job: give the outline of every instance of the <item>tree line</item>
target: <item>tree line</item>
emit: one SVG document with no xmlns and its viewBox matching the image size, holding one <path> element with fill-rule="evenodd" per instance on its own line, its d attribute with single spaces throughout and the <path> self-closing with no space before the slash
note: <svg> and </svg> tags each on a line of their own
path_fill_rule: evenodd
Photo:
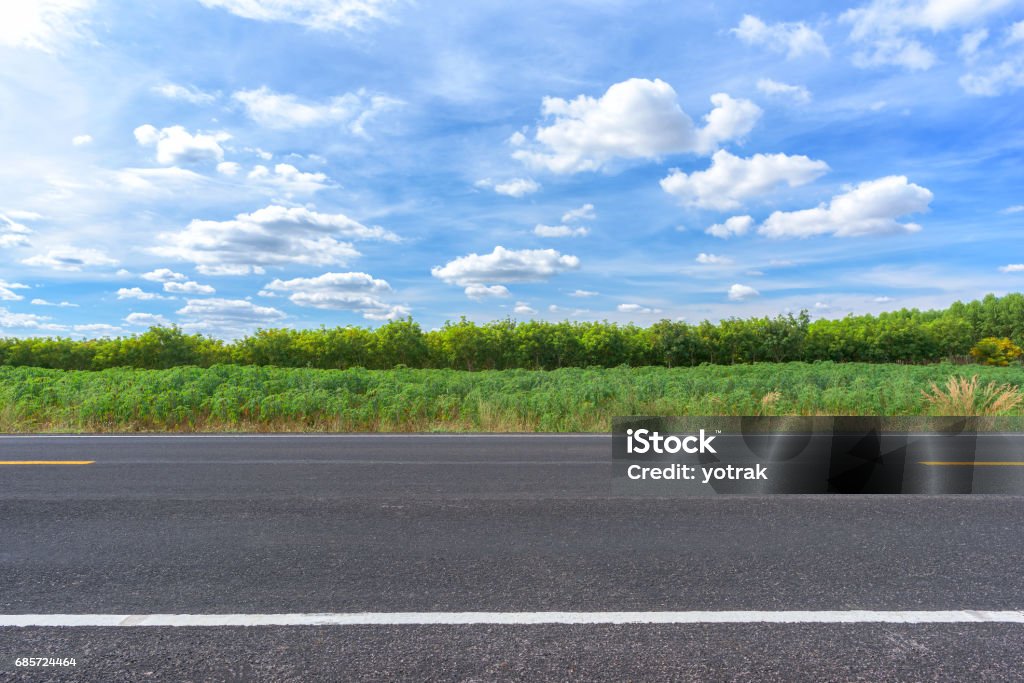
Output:
<svg viewBox="0 0 1024 683">
<path fill-rule="evenodd" d="M 398 367 L 474 370 L 522 368 L 553 369 L 562 367 L 669 366 L 804 361 L 927 363 L 966 356 L 980 339 L 1007 338 L 1024 347 L 1024 295 L 1016 293 L 1000 297 L 992 295 L 967 303 L 957 302 L 943 310 L 904 309 L 887 313 L 811 321 L 807 313 L 698 323 L 663 320 L 648 327 L 601 322 L 518 322 L 508 318 L 481 325 L 463 319 L 426 332 L 412 319 L 392 321 L 375 329 L 354 326 L 308 329 L 261 329 L 248 336 L 228 342 L 200 334 L 188 334 L 176 327 L 155 327 L 135 336 L 82 340 L 58 337 L 0 339 L 0 364 L 74 370 L 96 370 L 115 367 L 158 369 L 191 365 L 205 367 L 218 364 L 265 365 L 288 367 L 388 369 Z"/>
</svg>

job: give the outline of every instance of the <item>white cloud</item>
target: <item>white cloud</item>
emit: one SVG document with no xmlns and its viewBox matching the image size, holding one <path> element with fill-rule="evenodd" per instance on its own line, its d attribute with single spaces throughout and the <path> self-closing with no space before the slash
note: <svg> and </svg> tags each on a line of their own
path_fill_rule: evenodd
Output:
<svg viewBox="0 0 1024 683">
<path fill-rule="evenodd" d="M 618 304 L 617 309 L 621 313 L 642 314 L 653 314 L 662 313 L 661 309 L 645 307 L 639 304 L 631 303 L 626 304 Z"/>
<path fill-rule="evenodd" d="M 564 225 L 552 226 L 537 224 L 534 229 L 534 233 L 539 236 L 549 238 L 586 236 L 589 232 L 589 228 L 580 226 L 578 227 L 572 227 Z"/>
<path fill-rule="evenodd" d="M 377 297 L 382 293 L 391 292 L 391 287 L 387 281 L 359 272 L 338 273 L 331 272 L 312 278 L 298 278 L 287 280 L 276 279 L 267 285 L 261 295 L 271 295 L 275 292 L 286 292 L 290 301 L 300 306 L 322 309 L 355 311 L 368 319 L 379 320 L 395 319 L 409 315 L 410 311 L 406 306 L 388 304 Z"/>
<path fill-rule="evenodd" d="M 397 241 L 397 236 L 378 226 L 368 227 L 342 214 L 324 214 L 302 207 L 294 208 L 272 205 L 249 214 L 238 214 L 234 219 L 222 221 L 194 219 L 183 231 L 158 235 L 166 245 L 151 250 L 158 255 L 193 262 L 203 274 L 246 274 L 260 267 L 299 264 L 316 266 L 343 265 L 360 254 L 349 240 L 374 240 Z"/>
<path fill-rule="evenodd" d="M 497 245 L 491 253 L 481 255 L 474 253 L 454 259 L 443 266 L 435 266 L 431 271 L 433 276 L 446 282 L 464 287 L 494 283 L 528 282 L 543 281 L 554 275 L 579 268 L 579 259 L 575 256 L 561 254 L 553 249 L 535 250 L 510 250 Z"/>
<path fill-rule="evenodd" d="M 77 147 L 91 144 L 93 141 L 93 136 L 86 134 L 82 134 L 73 137 L 71 141 L 73 146 Z"/>
<path fill-rule="evenodd" d="M 163 316 L 159 314 L 143 313 L 131 313 L 123 319 L 128 325 L 150 327 L 157 326 L 169 326 L 170 322 Z"/>
<path fill-rule="evenodd" d="M 1009 264 L 999 268 L 1000 272 L 1009 273 L 1024 272 L 1024 264 Z"/>
<path fill-rule="evenodd" d="M 31 300 L 30 304 L 34 305 L 52 307 L 68 308 L 73 307 L 77 308 L 79 305 L 67 301 L 53 302 L 39 298 Z"/>
<path fill-rule="evenodd" d="M 194 281 L 177 282 L 177 281 L 164 282 L 163 288 L 165 292 L 177 294 L 202 295 L 208 295 L 216 293 L 215 287 L 198 283 Z"/>
<path fill-rule="evenodd" d="M 822 204 L 815 208 L 791 212 L 776 211 L 759 227 L 758 233 L 772 238 L 787 237 L 805 237 L 828 234 L 840 237 L 853 237 L 919 231 L 921 226 L 913 223 L 900 224 L 896 219 L 902 216 L 926 211 L 933 196 L 929 190 L 907 181 L 906 176 L 890 176 L 863 182 L 843 194 L 834 196 L 827 206 Z"/>
<path fill-rule="evenodd" d="M 191 190 L 197 186 L 207 182 L 206 177 L 193 171 L 175 166 L 159 168 L 125 168 L 115 172 L 113 176 L 120 188 L 131 193 L 137 193 L 163 195 L 171 195 Z"/>
<path fill-rule="evenodd" d="M 767 78 L 760 78 L 757 83 L 758 90 L 768 95 L 781 95 L 789 97 L 798 103 L 805 104 L 810 102 L 812 98 L 810 92 L 805 86 L 788 84 Z"/>
<path fill-rule="evenodd" d="M 12 291 L 16 289 L 28 289 L 28 286 L 20 283 L 10 283 L 0 279 L 0 300 L 13 301 L 18 301 L 23 299 L 24 297 Z"/>
<path fill-rule="evenodd" d="M 600 292 L 578 289 L 569 294 L 569 296 L 579 298 L 585 298 L 589 297 L 598 296 Z"/>
<path fill-rule="evenodd" d="M 959 84 L 964 91 L 971 95 L 993 97 L 1024 87 L 1024 56 L 1018 56 L 1013 59 L 1006 60 L 995 65 L 965 74 L 959 78 Z"/>
<path fill-rule="evenodd" d="M 107 324 L 97 323 L 91 324 L 80 324 L 74 325 L 72 329 L 76 332 L 89 336 L 111 336 L 123 334 L 127 331 L 121 327 Z"/>
<path fill-rule="evenodd" d="M 710 153 L 722 142 L 742 137 L 751 130 L 761 116 L 761 109 L 748 100 L 737 100 L 724 93 L 712 95 L 713 110 L 705 116 L 705 127 L 698 129 L 680 106 L 675 90 L 664 81 L 635 78 L 612 85 L 600 99 L 582 95 L 571 101 L 553 97 L 543 98 L 542 113 L 554 120 L 550 125 L 538 127 L 535 136 L 537 149 L 521 149 L 513 153 L 514 157 L 536 168 L 543 168 L 558 174 L 599 170 L 615 159 L 655 159 L 674 153 Z"/>
<path fill-rule="evenodd" d="M 85 267 L 118 265 L 118 261 L 109 257 L 99 250 L 91 248 L 80 248 L 69 246 L 49 250 L 46 254 L 39 254 L 22 260 L 23 264 L 40 267 L 48 267 L 55 270 L 68 271 L 79 271 Z"/>
<path fill-rule="evenodd" d="M 715 224 L 706 229 L 706 234 L 723 239 L 728 239 L 734 236 L 741 236 L 747 234 L 753 225 L 754 221 L 752 217 L 748 215 L 730 217 L 721 224 Z"/>
<path fill-rule="evenodd" d="M 50 330 L 60 330 L 65 327 L 46 322 L 50 320 L 50 317 L 31 314 L 14 313 L 5 308 L 0 307 L 0 329 L 9 328 L 43 329 Z"/>
<path fill-rule="evenodd" d="M 498 182 L 493 181 L 489 178 L 479 180 L 475 184 L 477 187 L 493 189 L 496 193 L 517 198 L 537 192 L 542 186 L 532 179 L 526 178 L 514 178 L 508 181 Z"/>
<path fill-rule="evenodd" d="M 265 186 L 281 192 L 287 197 L 304 194 L 311 194 L 331 186 L 329 178 L 322 172 L 309 173 L 301 171 L 291 164 L 281 163 L 275 165 L 273 171 L 262 165 L 257 165 L 247 176 L 248 180 L 256 184 Z"/>
<path fill-rule="evenodd" d="M 536 309 L 532 308 L 527 302 L 517 301 L 513 310 L 514 313 L 520 315 L 534 315 L 537 313 Z"/>
<path fill-rule="evenodd" d="M 216 298 L 198 300 L 194 299 L 188 300 L 186 305 L 176 312 L 184 319 L 183 329 L 201 331 L 220 336 L 237 336 L 258 327 L 270 327 L 288 317 L 284 312 L 272 307 L 258 306 L 247 300 L 235 300 Z"/>
<path fill-rule="evenodd" d="M 399 100 L 380 95 L 372 95 L 363 90 L 331 98 L 326 103 L 303 102 L 295 94 L 278 94 L 264 86 L 254 90 L 234 92 L 233 98 L 244 106 L 248 116 L 257 123 L 268 128 L 285 130 L 306 127 L 345 124 L 351 133 L 361 137 L 368 137 L 364 125 L 380 113 L 401 104 Z"/>
<path fill-rule="evenodd" d="M 989 36 L 988 30 L 984 28 L 979 28 L 963 35 L 958 50 L 958 54 L 965 59 L 972 59 L 978 52 L 981 45 Z"/>
<path fill-rule="evenodd" d="M 521 146 L 527 142 L 527 139 L 523 132 L 517 131 L 509 137 L 507 141 L 510 145 L 515 146 Z"/>
<path fill-rule="evenodd" d="M 725 257 L 713 254 L 701 252 L 698 255 L 695 260 L 698 263 L 706 265 L 728 265 L 733 263 L 732 259 Z"/>
<path fill-rule="evenodd" d="M 510 294 L 509 290 L 503 285 L 494 285 L 472 284 L 465 287 L 464 292 L 467 297 L 474 300 L 482 300 L 488 298 L 499 298 L 508 297 Z"/>
<path fill-rule="evenodd" d="M 121 288 L 117 290 L 117 298 L 120 300 L 126 299 L 149 300 L 159 300 L 171 298 L 172 297 L 166 297 L 156 293 L 147 292 L 138 287 L 134 287 L 130 288 Z"/>
<path fill-rule="evenodd" d="M 267 22 L 282 22 L 295 24 L 308 28 L 322 31 L 362 29 L 372 22 L 387 20 L 390 16 L 388 11 L 398 0 L 198 0 L 206 7 L 223 9 L 243 18 Z"/>
<path fill-rule="evenodd" d="M 760 292 L 754 288 L 743 284 L 733 284 L 728 291 L 728 296 L 729 300 L 740 301 L 753 297 L 759 296 Z"/>
<path fill-rule="evenodd" d="M 911 70 L 927 70 L 937 62 L 936 56 L 918 40 L 910 36 L 917 32 L 934 33 L 976 25 L 1011 6 L 1015 0 L 873 0 L 864 6 L 848 10 L 840 16 L 840 21 L 851 25 L 850 39 L 864 46 L 854 57 L 854 64 L 863 67 L 895 65 Z M 961 54 L 968 57 L 974 54 L 984 37 L 977 31 L 961 43 Z"/>
<path fill-rule="evenodd" d="M 1006 208 L 1001 211 L 1001 213 L 1008 214 L 1012 214 L 1024 212 L 1024 204 L 1019 205 L 1013 205 Z"/>
<path fill-rule="evenodd" d="M 191 85 L 183 85 L 171 83 L 166 83 L 152 88 L 154 92 L 168 99 L 185 101 L 197 105 L 204 105 L 213 103 L 217 99 L 217 95 L 205 92 Z"/>
<path fill-rule="evenodd" d="M 220 143 L 230 139 L 231 135 L 225 132 L 201 133 L 190 134 L 184 127 L 177 125 L 158 129 L 148 123 L 134 129 L 134 135 L 138 143 L 143 146 L 156 146 L 156 162 L 169 166 L 173 165 L 198 163 L 206 161 L 223 161 L 224 152 Z"/>
<path fill-rule="evenodd" d="M 894 300 L 893 298 L 888 296 L 879 296 L 872 299 L 873 303 L 888 303 Z"/>
<path fill-rule="evenodd" d="M 590 313 L 590 309 L 583 309 L 579 308 L 573 309 L 568 309 L 560 307 L 554 304 L 548 305 L 548 311 L 552 313 L 558 313 L 566 315 L 570 317 L 576 317 Z"/>
<path fill-rule="evenodd" d="M 0 248 L 6 248 L 30 246 L 30 242 L 27 236 L 32 233 L 31 229 L 24 225 L 3 214 L 0 214 Z"/>
<path fill-rule="evenodd" d="M 94 6 L 94 0 L 9 0 L 0 4 L 0 44 L 7 47 L 36 49 L 49 53 L 59 52 L 68 42 L 85 37 L 83 29 L 85 22 L 83 15 Z"/>
<path fill-rule="evenodd" d="M 240 164 L 236 162 L 227 161 L 218 163 L 216 167 L 216 170 L 223 175 L 229 176 L 235 176 L 241 168 Z"/>
<path fill-rule="evenodd" d="M 588 203 L 578 208 L 570 210 L 564 213 L 561 219 L 563 223 L 573 222 L 583 220 L 592 220 L 596 219 L 596 214 L 594 204 Z"/>
<path fill-rule="evenodd" d="M 786 53 L 788 59 L 817 54 L 828 57 L 829 50 L 821 34 L 803 22 L 781 22 L 769 25 L 757 17 L 749 14 L 744 16 L 737 27 L 731 30 L 741 41 L 750 45 L 764 46 L 776 52 Z"/>
<path fill-rule="evenodd" d="M 176 272 L 167 268 L 160 268 L 140 275 L 141 278 L 148 281 L 161 283 L 172 282 L 180 282 L 189 279 L 184 274 Z"/>
<path fill-rule="evenodd" d="M 706 170 L 686 174 L 677 169 L 672 169 L 669 175 L 661 181 L 661 187 L 668 193 L 681 199 L 688 205 L 725 211 L 738 208 L 748 199 L 764 195 L 783 184 L 793 187 L 804 185 L 818 178 L 829 170 L 828 164 L 802 155 L 770 154 L 757 154 L 748 158 L 737 157 L 725 150 L 719 150 L 713 155 L 711 166 Z"/>
</svg>

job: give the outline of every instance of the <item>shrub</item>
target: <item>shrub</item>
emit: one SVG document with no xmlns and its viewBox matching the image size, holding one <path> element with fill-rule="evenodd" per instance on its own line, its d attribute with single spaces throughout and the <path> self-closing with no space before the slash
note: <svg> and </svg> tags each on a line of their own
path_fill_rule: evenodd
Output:
<svg viewBox="0 0 1024 683">
<path fill-rule="evenodd" d="M 1015 344 L 1008 338 L 987 337 L 979 341 L 970 351 L 971 356 L 985 365 L 1002 366 L 1008 366 L 1012 362 L 1020 358 L 1024 352 L 1020 347 Z"/>
<path fill-rule="evenodd" d="M 1024 396 L 1019 387 L 1008 384 L 997 385 L 994 381 L 980 387 L 976 374 L 969 380 L 963 377 L 950 377 L 945 386 L 945 390 L 938 387 L 935 382 L 931 382 L 931 391 L 921 391 L 926 404 L 931 407 L 933 412 L 939 415 L 956 416 L 990 416 L 1006 414 L 1024 402 Z"/>
</svg>

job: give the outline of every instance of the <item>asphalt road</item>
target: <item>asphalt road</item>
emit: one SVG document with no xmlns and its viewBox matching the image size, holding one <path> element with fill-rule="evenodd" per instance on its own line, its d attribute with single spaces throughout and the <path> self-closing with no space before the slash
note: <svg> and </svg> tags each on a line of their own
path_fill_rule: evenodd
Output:
<svg viewBox="0 0 1024 683">
<path fill-rule="evenodd" d="M 659 497 L 625 495 L 613 480 L 608 436 L 258 436 L 254 437 L 0 438 L 0 461 L 93 460 L 93 465 L 0 465 L 0 616 L 23 614 L 263 614 L 306 613 L 799 610 L 1024 610 L 1024 498 L 1003 495 Z M 700 624 L 663 624 L 0 628 L 0 680 L 736 680 L 1021 680 L 1024 676 L 1024 625 L 993 623 L 915 624 Z M 979 457 L 1024 460 L 1013 439 L 994 437 L 979 448 Z M 75 669 L 18 669 L 16 657 L 76 657 Z M 1000 477 L 1015 477 L 1022 468 L 1006 467 Z"/>
</svg>

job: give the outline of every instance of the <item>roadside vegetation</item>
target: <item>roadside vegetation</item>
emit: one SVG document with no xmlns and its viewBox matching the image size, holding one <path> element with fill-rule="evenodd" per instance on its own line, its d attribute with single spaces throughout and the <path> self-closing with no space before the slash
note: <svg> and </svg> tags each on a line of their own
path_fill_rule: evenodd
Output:
<svg viewBox="0 0 1024 683">
<path fill-rule="evenodd" d="M 971 366 L 971 377 L 963 376 L 964 366 L 947 364 L 917 365 L 794 362 L 688 368 L 568 368 L 552 371 L 515 370 L 468 372 L 445 369 L 329 370 L 247 366 L 182 367 L 164 370 L 111 369 L 100 371 L 64 371 L 23 367 L 0 367 L 0 432 L 110 431 L 607 431 L 616 415 L 867 415 L 900 416 L 980 414 L 1024 415 L 1019 387 L 1024 383 L 1024 367 Z"/>
<path fill-rule="evenodd" d="M 59 338 L 0 339 L 0 364 L 70 370 L 99 370 L 122 367 L 158 369 L 187 366 L 209 367 L 222 364 L 337 369 L 446 368 L 464 370 L 545 369 L 632 366 L 694 367 L 703 364 L 727 365 L 763 362 L 820 361 L 883 363 L 930 363 L 953 360 L 999 366 L 1019 364 L 1024 337 L 1024 294 L 1011 294 L 1000 298 L 993 296 L 937 311 L 902 310 L 883 314 L 810 321 L 806 313 L 768 318 L 733 319 L 695 324 L 665 320 L 647 327 L 599 322 L 519 322 L 503 320 L 481 325 L 462 320 L 428 332 L 411 320 L 392 321 L 375 329 L 356 327 L 321 328 L 309 330 L 269 329 L 229 342 L 172 328 L 154 328 L 138 336 L 91 340 Z"/>
</svg>

